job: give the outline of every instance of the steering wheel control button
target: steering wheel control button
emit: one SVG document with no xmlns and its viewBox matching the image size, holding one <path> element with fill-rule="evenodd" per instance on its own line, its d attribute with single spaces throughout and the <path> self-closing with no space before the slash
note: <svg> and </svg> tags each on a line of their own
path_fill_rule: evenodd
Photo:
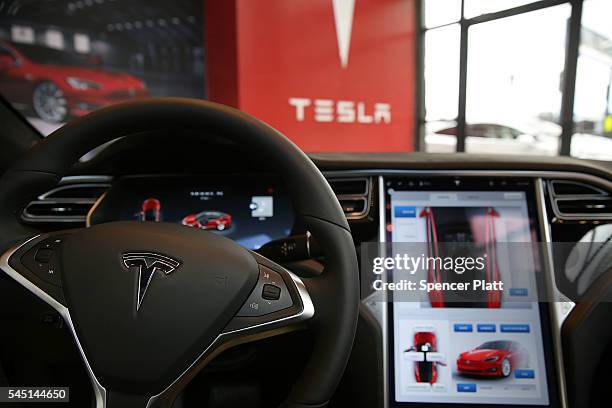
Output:
<svg viewBox="0 0 612 408">
<path fill-rule="evenodd" d="M 21 258 L 21 262 L 29 271 L 42 280 L 53 285 L 61 287 L 61 278 L 57 253 L 63 242 L 62 236 L 55 236 L 44 240 L 36 244 L 25 253 Z"/>
<path fill-rule="evenodd" d="M 39 249 L 38 249 L 35 255 L 35 261 L 39 263 L 48 263 L 51 259 L 53 256 L 54 252 L 52 249 L 46 248 L 41 248 Z"/>
<path fill-rule="evenodd" d="M 291 296 L 285 283 L 280 274 L 264 266 L 260 265 L 259 279 L 253 291 L 237 315 L 239 317 L 254 317 L 266 315 L 272 313 L 291 307 L 293 304 Z"/>
<path fill-rule="evenodd" d="M 266 300 L 279 300 L 281 293 L 281 289 L 277 286 L 269 284 L 264 284 L 262 292 L 262 298 Z"/>
</svg>

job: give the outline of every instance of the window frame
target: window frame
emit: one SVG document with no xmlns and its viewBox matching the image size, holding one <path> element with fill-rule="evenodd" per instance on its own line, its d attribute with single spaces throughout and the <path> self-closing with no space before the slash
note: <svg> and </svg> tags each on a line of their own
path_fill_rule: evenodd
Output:
<svg viewBox="0 0 612 408">
<path fill-rule="evenodd" d="M 470 18 L 465 18 L 465 0 L 461 0 L 461 13 L 459 21 L 453 21 L 440 25 L 426 28 L 424 24 L 424 0 L 415 0 L 416 21 L 417 25 L 415 53 L 417 79 L 416 84 L 415 138 L 414 151 L 425 151 L 425 129 L 426 125 L 425 112 L 425 82 L 424 61 L 425 57 L 424 38 L 427 31 L 458 23 L 460 27 L 459 80 L 459 90 L 458 111 L 455 121 L 457 129 L 456 136 L 456 152 L 465 152 L 466 132 L 466 111 L 468 52 L 468 42 L 469 28 L 474 25 L 514 16 L 564 4 L 570 4 L 571 8 L 566 43 L 561 105 L 559 120 L 562 129 L 559 155 L 569 156 L 572 136 L 574 132 L 575 125 L 573 115 L 577 67 L 579 52 L 583 0 L 541 0 L 496 12 L 484 14 Z"/>
</svg>

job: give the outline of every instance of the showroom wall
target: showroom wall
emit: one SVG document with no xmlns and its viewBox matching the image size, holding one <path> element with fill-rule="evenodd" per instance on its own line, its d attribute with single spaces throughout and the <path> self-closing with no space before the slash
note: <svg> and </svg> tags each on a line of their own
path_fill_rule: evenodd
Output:
<svg viewBox="0 0 612 408">
<path fill-rule="evenodd" d="M 414 51 L 415 29 L 414 0 L 241 0 L 223 1 L 177 0 L 170 2 L 158 0 L 53 0 L 41 2 L 15 0 L 4 2 L 0 8 L 0 39 L 9 44 L 6 68 L 0 70 L 0 93 L 22 111 L 42 133 L 47 134 L 69 119 L 110 104 L 142 96 L 183 96 L 209 99 L 234 106 L 252 114 L 276 127 L 307 151 L 409 151 L 413 149 L 415 73 Z M 106 93 L 119 82 L 118 74 L 132 76 L 132 85 Z M 27 62 L 26 52 L 34 55 L 34 65 L 11 63 L 12 54 Z M 78 77 L 82 90 L 66 85 L 67 77 Z M 44 90 L 37 89 L 42 82 L 50 82 Z M 145 84 L 142 93 L 138 89 L 137 80 Z M 41 105 L 56 106 L 46 113 Z M 76 72 L 75 67 L 90 69 Z M 100 73 L 114 78 L 100 78 Z M 14 90 L 17 81 L 23 84 Z"/>
<path fill-rule="evenodd" d="M 238 27 L 238 49 L 239 107 L 256 116 L 269 121 L 307 150 L 328 151 L 408 151 L 413 149 L 414 111 L 414 6 L 412 1 L 361 1 L 333 0 L 331 8 L 327 0 L 292 1 L 289 6 L 285 0 L 267 0 L 265 9 L 252 1 L 239 2 L 237 13 Z"/>
<path fill-rule="evenodd" d="M 45 0 L 7 0 L 0 3 L 0 93 L 45 135 L 69 120 L 108 105 L 146 96 L 179 96 L 204 98 L 237 107 L 273 125 L 307 151 L 410 151 L 564 155 L 607 160 L 612 159 L 612 35 L 608 17 L 612 12 L 611 0 L 299 0 Z"/>
</svg>

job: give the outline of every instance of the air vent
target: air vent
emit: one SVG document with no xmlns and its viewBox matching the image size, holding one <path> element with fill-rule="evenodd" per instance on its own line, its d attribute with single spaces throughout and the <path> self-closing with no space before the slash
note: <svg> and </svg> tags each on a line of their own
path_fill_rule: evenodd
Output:
<svg viewBox="0 0 612 408">
<path fill-rule="evenodd" d="M 332 178 L 328 179 L 330 185 L 337 196 L 343 210 L 348 220 L 353 220 L 365 218 L 369 212 L 371 193 L 371 179 L 362 177 L 348 178 Z"/>
<path fill-rule="evenodd" d="M 341 199 L 339 200 L 345 214 L 349 214 L 360 213 L 364 212 L 366 204 L 366 198 L 360 199 Z"/>
<path fill-rule="evenodd" d="M 82 182 L 74 183 L 63 181 L 59 186 L 39 196 L 37 200 L 30 203 L 24 210 L 22 214 L 22 221 L 29 223 L 67 223 L 84 224 L 88 213 L 99 197 L 103 195 L 108 188 L 110 184 L 99 182 Z M 79 178 L 80 181 L 87 180 L 87 177 Z"/>
<path fill-rule="evenodd" d="M 553 211 L 557 219 L 564 220 L 605 220 L 612 219 L 612 198 L 609 193 L 600 187 L 585 183 L 580 181 L 566 180 L 553 180 L 549 182 L 549 190 L 552 201 Z"/>
<path fill-rule="evenodd" d="M 612 199 L 606 197 L 602 197 L 598 199 L 593 198 L 589 199 L 571 199 L 557 200 L 557 208 L 561 214 L 605 214 L 612 215 Z"/>
<path fill-rule="evenodd" d="M 86 216 L 92 204 L 78 203 L 53 203 L 44 201 L 31 202 L 27 209 L 27 214 L 35 217 L 48 216 L 75 217 L 82 217 Z"/>
<path fill-rule="evenodd" d="M 368 191 L 368 179 L 364 178 L 357 179 L 330 179 L 329 182 L 332 189 L 338 196 L 345 195 L 366 195 Z"/>
<path fill-rule="evenodd" d="M 596 187 L 582 183 L 582 182 L 566 180 L 554 180 L 550 182 L 552 189 L 553 194 L 556 196 L 603 196 L 607 195 L 606 192 Z"/>
</svg>

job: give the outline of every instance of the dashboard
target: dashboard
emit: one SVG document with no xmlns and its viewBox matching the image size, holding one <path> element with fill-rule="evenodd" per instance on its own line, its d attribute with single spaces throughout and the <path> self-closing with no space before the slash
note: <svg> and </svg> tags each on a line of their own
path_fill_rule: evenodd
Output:
<svg viewBox="0 0 612 408">
<path fill-rule="evenodd" d="M 602 271 L 586 276 L 567 276 L 561 266 L 568 258 L 536 243 L 557 241 L 578 242 L 590 233 L 610 227 L 611 215 L 612 170 L 604 164 L 562 159 L 549 160 L 502 158 L 494 162 L 482 157 L 400 155 L 312 154 L 311 158 L 324 173 L 345 211 L 358 252 L 366 245 L 384 245 L 389 242 L 426 243 L 426 250 L 449 251 L 468 245 L 475 255 L 494 254 L 496 245 L 529 245 L 529 251 L 513 257 L 514 263 L 504 262 L 479 274 L 462 274 L 465 280 L 493 281 L 496 273 L 503 279 L 520 262 L 524 278 L 502 294 L 492 290 L 482 290 L 481 297 L 466 303 L 438 296 L 420 301 L 404 302 L 381 298 L 372 285 L 373 275 L 361 266 L 362 312 L 352 360 L 339 391 L 339 405 L 390 407 L 431 406 L 567 407 L 567 382 L 561 345 L 561 328 L 577 302 L 581 278 L 588 288 Z M 161 166 L 153 157 L 154 168 L 125 165 L 116 175 L 107 170 L 112 167 L 96 161 L 82 164 L 55 189 L 42 195 L 24 210 L 22 221 L 51 229 L 103 223 L 116 220 L 177 223 L 232 238 L 252 251 L 303 233 L 281 177 L 265 170 L 249 172 L 237 165 L 211 168 L 183 168 L 184 173 L 171 173 L 172 166 Z M 450 283 L 434 269 L 424 268 L 422 279 Z M 526 296 L 543 291 L 559 301 L 553 303 Z M 395 269 L 387 277 L 392 282 L 406 278 Z M 355 392 L 358 383 L 363 392 Z"/>
</svg>

